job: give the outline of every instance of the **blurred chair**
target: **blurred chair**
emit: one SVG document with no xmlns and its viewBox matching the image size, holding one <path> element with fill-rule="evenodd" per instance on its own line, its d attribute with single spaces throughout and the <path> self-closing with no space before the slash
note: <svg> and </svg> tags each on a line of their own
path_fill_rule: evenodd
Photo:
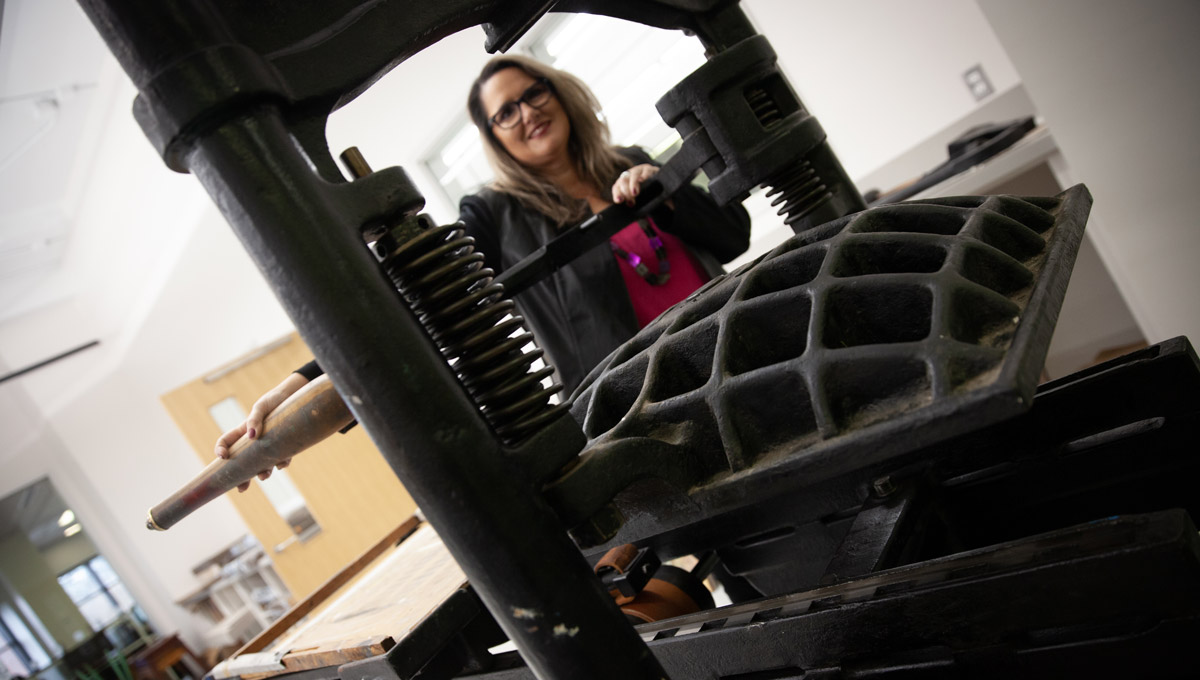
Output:
<svg viewBox="0 0 1200 680">
<path fill-rule="evenodd" d="M 200 680 L 204 677 L 206 670 L 203 663 L 175 634 L 157 640 L 131 657 L 129 661 L 135 680 L 178 680 L 186 674 L 195 680 Z M 179 668 L 184 669 L 183 673 L 179 673 Z"/>
</svg>

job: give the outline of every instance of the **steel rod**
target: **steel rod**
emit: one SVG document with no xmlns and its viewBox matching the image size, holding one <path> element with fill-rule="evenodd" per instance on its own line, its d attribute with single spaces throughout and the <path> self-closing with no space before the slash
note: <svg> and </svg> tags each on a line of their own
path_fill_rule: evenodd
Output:
<svg viewBox="0 0 1200 680">
<path fill-rule="evenodd" d="M 31 365 L 6 374 L 0 377 L 0 383 L 13 379 L 54 363 L 60 360 L 96 346 L 100 344 L 100 340 L 94 340 L 56 355 Z"/>
</svg>

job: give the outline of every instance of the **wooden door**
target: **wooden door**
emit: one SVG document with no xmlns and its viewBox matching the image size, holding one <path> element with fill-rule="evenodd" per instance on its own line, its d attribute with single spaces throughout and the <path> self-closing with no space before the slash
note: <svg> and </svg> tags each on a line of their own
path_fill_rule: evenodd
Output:
<svg viewBox="0 0 1200 680">
<path fill-rule="evenodd" d="M 360 426 L 344 434 L 337 434 L 294 458 L 287 471 L 321 530 L 306 540 L 299 540 L 255 480 L 247 492 L 226 494 L 274 562 L 278 573 L 296 599 L 300 600 L 412 514 L 416 505 Z M 161 396 L 162 402 L 203 463 L 212 461 L 214 444 L 221 431 L 208 409 L 230 396 L 247 412 L 257 398 L 313 356 L 296 333 Z M 186 531 L 186 525 L 174 530 Z"/>
</svg>

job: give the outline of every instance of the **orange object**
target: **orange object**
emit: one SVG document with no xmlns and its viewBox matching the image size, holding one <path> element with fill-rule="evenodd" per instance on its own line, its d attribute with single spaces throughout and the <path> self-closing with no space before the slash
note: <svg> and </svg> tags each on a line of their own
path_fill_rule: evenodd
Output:
<svg viewBox="0 0 1200 680">
<path fill-rule="evenodd" d="M 594 570 L 597 575 L 601 575 L 609 569 L 619 574 L 624 574 L 636 556 L 638 551 L 632 543 L 611 548 L 595 565 Z M 612 588 L 608 591 L 618 605 L 623 605 L 634 600 L 637 597 L 624 594 L 616 588 Z"/>
<path fill-rule="evenodd" d="M 651 622 L 700 611 L 700 605 L 682 589 L 675 585 L 659 578 L 652 578 L 633 601 L 619 606 L 624 614 L 641 622 Z"/>
<path fill-rule="evenodd" d="M 711 595 L 705 587 L 702 579 L 683 569 L 669 565 L 660 565 L 655 557 L 651 563 L 633 566 L 640 551 L 631 543 L 611 548 L 596 564 L 594 570 L 598 576 L 606 577 L 613 572 L 619 575 L 626 574 L 631 566 L 647 573 L 654 568 L 653 575 L 637 592 L 629 593 L 630 587 L 637 588 L 638 583 L 627 583 L 626 593 L 614 585 L 607 591 L 626 616 L 635 623 L 656 621 L 699 611 L 714 606 Z"/>
</svg>

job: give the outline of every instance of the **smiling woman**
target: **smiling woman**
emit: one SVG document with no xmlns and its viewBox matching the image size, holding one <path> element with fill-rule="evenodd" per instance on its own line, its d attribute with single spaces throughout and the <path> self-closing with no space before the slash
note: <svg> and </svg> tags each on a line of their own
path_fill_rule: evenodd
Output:
<svg viewBox="0 0 1200 680">
<path fill-rule="evenodd" d="M 530 58 L 514 55 L 490 60 L 472 86 L 468 98 L 468 113 L 483 139 L 489 162 L 497 176 L 493 187 L 517 197 L 529 207 L 564 225 L 608 206 L 604 191 L 631 163 L 611 146 L 606 125 L 597 116 L 601 106 L 586 85 L 570 74 L 549 68 Z M 539 104 L 527 100 L 531 94 L 538 94 Z"/>
<path fill-rule="evenodd" d="M 477 129 L 496 178 L 491 185 L 461 201 L 459 217 L 494 271 L 502 272 L 556 237 L 563 229 L 617 202 L 632 202 L 658 168 L 643 149 L 614 147 L 597 99 L 581 79 L 522 55 L 497 56 L 486 64 L 468 92 L 468 114 Z M 750 221 L 741 206 L 719 207 L 700 189 L 686 185 L 647 218 L 633 222 L 611 239 L 610 248 L 590 251 L 521 294 L 518 305 L 543 349 L 548 353 L 566 390 L 572 391 L 596 363 L 663 311 L 721 272 L 720 265 L 746 250 Z"/>
<path fill-rule="evenodd" d="M 566 150 L 566 142 L 570 134 L 570 122 L 548 79 L 534 77 L 517 69 L 505 69 L 486 82 L 481 89 L 480 96 L 486 109 L 494 112 L 487 118 L 487 126 L 502 142 L 516 163 L 526 169 L 543 174 L 564 169 L 569 160 Z M 509 99 L 509 94 L 520 92 L 520 97 Z"/>
</svg>

